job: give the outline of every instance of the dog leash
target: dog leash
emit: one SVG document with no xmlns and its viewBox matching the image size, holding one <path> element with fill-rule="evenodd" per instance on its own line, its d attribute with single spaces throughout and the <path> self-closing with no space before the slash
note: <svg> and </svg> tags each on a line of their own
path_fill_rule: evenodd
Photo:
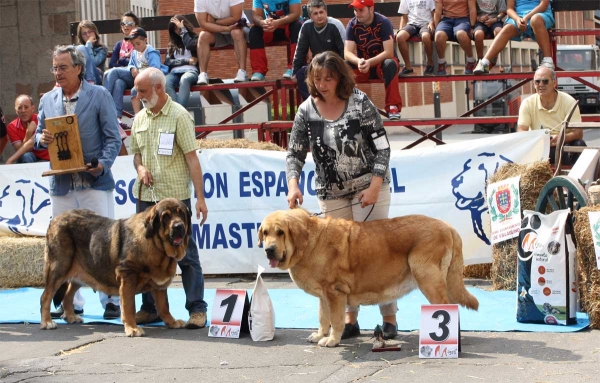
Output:
<svg viewBox="0 0 600 383">
<path fill-rule="evenodd" d="M 335 211 L 339 210 L 356 205 L 361 204 L 360 200 L 359 202 L 351 204 L 348 206 L 346 206 L 338 208 L 320 212 L 321 213 L 312 213 L 310 216 L 312 217 L 317 216 Z M 373 204 L 372 206 L 371 204 L 371 209 L 367 216 L 365 218 L 363 222 L 366 222 L 372 212 L 374 208 L 375 204 Z"/>
<path fill-rule="evenodd" d="M 137 209 L 135 209 L 139 212 L 141 211 L 140 207 L 140 203 L 142 194 L 142 186 L 144 185 L 142 181 L 140 179 L 140 182 L 138 190 Z M 151 197 L 154 204 L 157 204 L 157 199 L 155 193 L 154 188 L 152 184 L 150 184 L 149 189 L 151 193 Z"/>
</svg>

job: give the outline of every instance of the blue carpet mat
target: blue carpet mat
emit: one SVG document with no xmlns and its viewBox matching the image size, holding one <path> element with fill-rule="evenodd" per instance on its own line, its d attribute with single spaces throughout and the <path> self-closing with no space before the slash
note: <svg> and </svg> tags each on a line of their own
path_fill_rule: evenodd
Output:
<svg viewBox="0 0 600 383">
<path fill-rule="evenodd" d="M 488 331 L 571 332 L 585 329 L 590 324 L 586 313 L 577 313 L 577 324 L 569 326 L 558 326 L 517 323 L 516 318 L 516 299 L 515 292 L 505 291 L 486 291 L 475 288 L 467 288 L 471 293 L 476 296 L 480 304 L 478 313 L 460 308 L 461 330 L 466 331 Z M 276 327 L 281 328 L 313 329 L 318 327 L 318 299 L 309 295 L 298 289 L 270 289 L 269 293 L 274 306 Z M 29 288 L 23 288 L 12 290 L 0 290 L 0 323 L 40 323 L 39 300 L 43 289 Z M 398 301 L 399 311 L 397 315 L 399 330 L 404 331 L 418 330 L 420 323 L 420 305 L 429 303 L 419 291 L 414 291 Z M 103 312 L 97 296 L 89 287 L 81 289 L 86 300 L 83 317 L 85 323 L 98 323 L 121 324 L 121 320 L 103 320 Z M 178 319 L 188 320 L 189 315 L 185 309 L 185 295 L 182 288 L 168 289 L 169 301 L 173 316 Z M 363 330 L 372 329 L 381 322 L 378 306 L 361 307 L 359 322 Z M 205 299 L 208 304 L 208 318 L 210 318 L 215 289 L 205 289 Z M 136 307 L 141 307 L 141 295 L 136 295 Z M 56 320 L 57 324 L 64 324 L 64 320 Z"/>
</svg>

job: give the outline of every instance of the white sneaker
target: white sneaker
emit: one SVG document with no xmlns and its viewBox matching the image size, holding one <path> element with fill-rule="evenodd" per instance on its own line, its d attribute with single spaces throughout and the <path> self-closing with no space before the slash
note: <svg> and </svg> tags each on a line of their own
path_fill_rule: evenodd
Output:
<svg viewBox="0 0 600 383">
<path fill-rule="evenodd" d="M 541 66 L 554 70 L 555 68 L 555 67 L 552 60 L 544 59 L 543 58 L 539 66 Z"/>
<path fill-rule="evenodd" d="M 237 83 L 242 82 L 246 82 L 249 80 L 246 71 L 242 69 L 238 69 L 238 71 L 236 77 L 234 78 L 234 82 Z"/>
<path fill-rule="evenodd" d="M 209 82 L 209 80 L 207 72 L 201 72 L 199 76 L 197 82 L 198 85 L 207 85 Z"/>
</svg>

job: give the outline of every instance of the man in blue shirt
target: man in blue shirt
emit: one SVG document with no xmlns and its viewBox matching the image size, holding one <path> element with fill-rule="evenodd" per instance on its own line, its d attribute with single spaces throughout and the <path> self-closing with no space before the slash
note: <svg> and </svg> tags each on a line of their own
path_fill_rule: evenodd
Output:
<svg viewBox="0 0 600 383">
<path fill-rule="evenodd" d="M 84 159 L 89 169 L 83 172 L 50 176 L 50 196 L 53 218 L 70 209 L 85 208 L 103 216 L 114 218 L 114 201 L 113 192 L 115 185 L 111 169 L 121 147 L 121 143 L 114 103 L 110 94 L 105 88 L 93 85 L 84 80 L 85 72 L 85 56 L 73 46 L 58 46 L 54 48 L 52 72 L 59 86 L 44 95 L 40 101 L 37 127 L 35 138 L 34 149 L 46 149 L 54 139 L 52 134 L 46 128 L 46 118 L 76 114 Z M 104 318 L 111 319 L 120 317 L 119 299 L 101 293 L 100 298 L 105 311 Z M 83 313 L 84 298 L 79 294 L 75 299 L 75 308 L 78 313 Z M 99 160 L 97 166 L 91 167 L 92 158 Z M 62 306 L 54 316 L 63 314 Z"/>
</svg>

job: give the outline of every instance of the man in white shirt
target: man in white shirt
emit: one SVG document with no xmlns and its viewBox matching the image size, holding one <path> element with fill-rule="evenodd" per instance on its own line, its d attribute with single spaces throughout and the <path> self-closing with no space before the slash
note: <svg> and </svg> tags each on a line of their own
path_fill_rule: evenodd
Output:
<svg viewBox="0 0 600 383">
<path fill-rule="evenodd" d="M 210 57 L 210 48 L 213 47 L 217 48 L 229 45 L 233 45 L 238 65 L 238 72 L 233 82 L 244 82 L 249 80 L 246 72 L 247 42 L 249 30 L 249 22 L 243 12 L 244 0 L 194 0 L 194 12 L 199 25 L 202 30 L 199 35 L 197 52 L 198 53 L 200 72 L 197 83 L 200 85 L 204 85 L 208 84 L 208 78 L 207 69 Z"/>
</svg>

